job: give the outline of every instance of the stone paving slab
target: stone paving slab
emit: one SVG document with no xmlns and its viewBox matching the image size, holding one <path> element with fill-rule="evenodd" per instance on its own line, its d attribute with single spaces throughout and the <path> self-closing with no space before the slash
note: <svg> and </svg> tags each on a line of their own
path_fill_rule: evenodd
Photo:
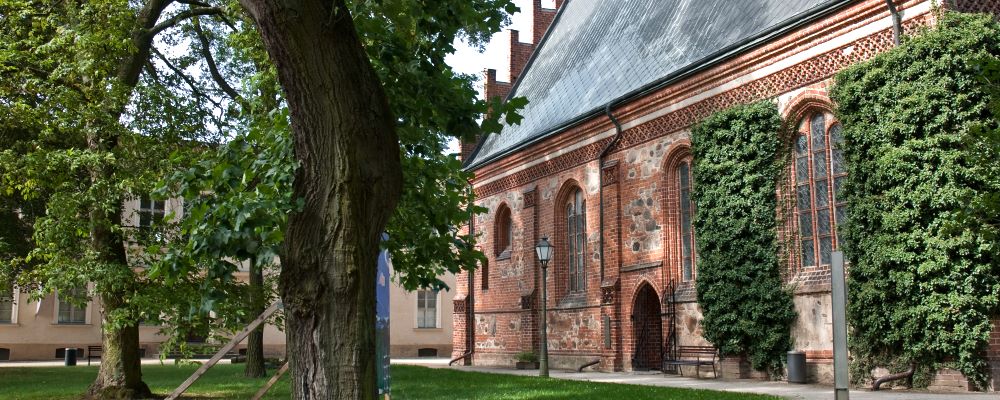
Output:
<svg viewBox="0 0 1000 400">
<path fill-rule="evenodd" d="M 551 378 L 585 381 L 696 389 L 763 394 L 779 396 L 790 399 L 813 400 L 833 400 L 833 386 L 793 384 L 778 382 L 751 380 L 735 380 L 683 377 L 658 373 L 620 373 L 588 372 L 578 373 L 574 371 L 550 370 Z M 852 389 L 850 393 L 850 400 L 1000 400 L 1000 393 L 934 393 L 904 390 L 894 390 L 874 392 L 868 390 Z M 537 375 L 537 370 L 529 371 L 498 368 L 474 367 L 450 367 L 457 370 L 491 373 L 530 376 Z"/>
</svg>

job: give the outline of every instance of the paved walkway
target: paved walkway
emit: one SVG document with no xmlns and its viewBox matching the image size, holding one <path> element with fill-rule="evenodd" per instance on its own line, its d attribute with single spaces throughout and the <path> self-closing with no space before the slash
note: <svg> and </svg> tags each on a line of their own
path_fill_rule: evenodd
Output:
<svg viewBox="0 0 1000 400">
<path fill-rule="evenodd" d="M 790 384 L 783 382 L 778 382 L 751 380 L 698 379 L 658 373 L 617 373 L 561 371 L 552 370 L 549 375 L 553 378 L 586 381 L 655 386 L 752 393 L 778 396 L 791 399 L 814 400 L 833 400 L 833 387 L 813 385 Z M 866 390 L 850 390 L 850 400 L 1000 400 L 1000 393 L 930 393 L 918 391 L 896 390 L 874 392 Z M 537 375 L 537 370 L 531 371 L 478 367 L 451 367 L 458 370 L 515 375 Z M 425 366 L 448 368 L 439 364 L 428 364 Z"/>
</svg>

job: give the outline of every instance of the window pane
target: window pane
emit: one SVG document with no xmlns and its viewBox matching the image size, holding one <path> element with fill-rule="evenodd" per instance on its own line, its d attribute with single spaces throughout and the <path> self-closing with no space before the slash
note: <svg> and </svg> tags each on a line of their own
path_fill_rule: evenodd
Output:
<svg viewBox="0 0 1000 400">
<path fill-rule="evenodd" d="M 811 119 L 811 126 L 810 130 L 812 142 L 812 149 L 815 151 L 826 148 L 825 137 L 825 118 L 822 113 L 818 113 Z"/>
<path fill-rule="evenodd" d="M 808 148 L 808 138 L 803 134 L 797 137 L 795 146 L 796 154 L 801 156 L 807 154 Z"/>
<path fill-rule="evenodd" d="M 692 259 L 689 257 L 685 257 L 683 260 L 683 281 L 690 281 L 692 277 Z"/>
<path fill-rule="evenodd" d="M 151 199 L 148 197 L 142 197 L 140 200 L 140 209 L 150 209 L 151 207 Z"/>
<path fill-rule="evenodd" d="M 811 212 L 804 212 L 799 214 L 799 218 L 800 234 L 803 238 L 807 238 L 813 236 L 812 217 Z"/>
<path fill-rule="evenodd" d="M 830 234 L 830 211 L 827 207 L 826 209 L 820 209 L 816 211 L 816 216 L 817 234 L 821 236 Z"/>
<path fill-rule="evenodd" d="M 834 179 L 834 197 L 836 203 L 842 203 L 846 201 L 846 198 L 842 194 L 842 188 L 846 180 L 846 176 L 842 176 Z"/>
<path fill-rule="evenodd" d="M 77 324 L 85 323 L 85 317 L 86 307 L 78 307 L 68 301 L 64 300 L 63 296 L 59 296 L 59 310 L 58 323 Z M 81 289 L 72 290 L 66 291 L 66 299 L 72 298 L 81 297 L 86 293 Z"/>
<path fill-rule="evenodd" d="M 820 244 L 821 262 L 823 265 L 827 265 L 831 263 L 832 243 L 832 237 L 827 236 L 820 239 Z"/>
<path fill-rule="evenodd" d="M 843 174 L 847 172 L 844 159 L 843 151 L 835 148 L 832 151 L 833 156 L 832 161 L 832 171 L 835 175 L 839 174 Z"/>
<path fill-rule="evenodd" d="M 689 217 L 691 210 L 690 194 L 688 190 L 682 189 L 680 193 L 680 213 L 683 221 L 684 217 Z"/>
<path fill-rule="evenodd" d="M 684 162 L 678 167 L 678 171 L 680 187 L 682 190 L 688 188 L 690 184 L 689 181 L 689 166 L 687 162 Z"/>
<path fill-rule="evenodd" d="M 841 246 L 841 243 L 843 243 L 844 237 L 843 227 L 846 222 L 847 214 L 847 210 L 845 205 L 841 205 L 836 208 L 835 216 L 836 220 L 837 243 L 836 243 L 838 250 Z"/>
<path fill-rule="evenodd" d="M 830 132 L 831 148 L 835 148 L 840 147 L 843 143 L 842 127 L 838 122 L 831 127 Z"/>
<path fill-rule="evenodd" d="M 795 169 L 796 179 L 796 183 L 806 183 L 809 178 L 809 173 L 808 169 L 809 165 L 809 158 L 806 156 L 801 156 L 796 158 Z"/>
<path fill-rule="evenodd" d="M 828 160 L 826 155 L 826 151 L 823 151 L 814 153 L 813 164 L 813 170 L 814 178 L 823 178 L 827 176 L 828 164 Z"/>
<path fill-rule="evenodd" d="M 828 181 L 824 179 L 825 180 L 817 180 L 814 187 L 816 200 L 816 208 L 829 206 L 829 192 Z"/>
<path fill-rule="evenodd" d="M 802 240 L 802 266 L 810 266 L 815 265 L 814 249 L 812 240 Z"/>
<path fill-rule="evenodd" d="M 12 323 L 13 299 L 13 291 L 10 287 L 6 289 L 0 289 L 0 323 Z"/>
<path fill-rule="evenodd" d="M 139 226 L 142 227 L 147 227 L 151 226 L 151 221 L 152 217 L 150 212 L 140 211 L 139 214 Z"/>
<path fill-rule="evenodd" d="M 797 203 L 798 207 L 801 212 L 805 212 L 811 209 L 810 189 L 808 185 L 802 185 L 797 187 Z"/>
</svg>

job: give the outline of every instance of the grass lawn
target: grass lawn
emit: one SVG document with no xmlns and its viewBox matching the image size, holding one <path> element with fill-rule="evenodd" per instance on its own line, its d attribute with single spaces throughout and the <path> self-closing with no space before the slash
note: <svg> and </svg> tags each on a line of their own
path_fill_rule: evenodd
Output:
<svg viewBox="0 0 1000 400">
<path fill-rule="evenodd" d="M 393 399 L 466 399 L 489 400 L 550 399 L 625 399 L 631 400 L 652 399 L 662 400 L 671 399 L 696 400 L 702 399 L 737 400 L 775 399 L 773 397 L 708 391 L 597 383 L 471 372 L 410 366 L 392 366 Z M 73 368 L 55 367 L 0 368 L 0 399 L 75 399 L 96 376 L 97 367 L 78 366 Z M 265 383 L 266 379 L 247 379 L 242 376 L 243 366 L 226 364 L 214 367 L 189 390 L 184 398 L 207 399 L 248 399 Z M 144 379 L 154 392 L 164 396 L 193 372 L 197 366 L 143 365 Z M 290 394 L 287 375 L 269 393 L 268 399 L 289 399 Z"/>
</svg>

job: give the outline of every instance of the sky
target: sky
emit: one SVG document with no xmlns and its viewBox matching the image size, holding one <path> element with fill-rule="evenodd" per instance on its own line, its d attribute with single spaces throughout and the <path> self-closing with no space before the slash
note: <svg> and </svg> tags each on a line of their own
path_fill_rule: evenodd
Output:
<svg viewBox="0 0 1000 400">
<path fill-rule="evenodd" d="M 512 16 L 510 25 L 500 32 L 492 36 L 489 43 L 481 54 L 476 48 L 464 43 L 455 43 L 456 53 L 447 56 L 445 60 L 456 72 L 474 75 L 481 78 L 477 85 L 480 98 L 482 98 L 484 81 L 483 72 L 487 68 L 497 69 L 497 80 L 509 82 L 508 58 L 510 45 L 508 30 L 513 29 L 519 31 L 520 40 L 529 40 L 533 37 L 531 12 L 532 0 L 513 0 L 516 5 L 522 10 Z M 459 152 L 457 141 L 453 140 L 446 152 L 451 153 Z M 552 1 L 542 1 L 543 7 L 552 7 Z"/>
</svg>

